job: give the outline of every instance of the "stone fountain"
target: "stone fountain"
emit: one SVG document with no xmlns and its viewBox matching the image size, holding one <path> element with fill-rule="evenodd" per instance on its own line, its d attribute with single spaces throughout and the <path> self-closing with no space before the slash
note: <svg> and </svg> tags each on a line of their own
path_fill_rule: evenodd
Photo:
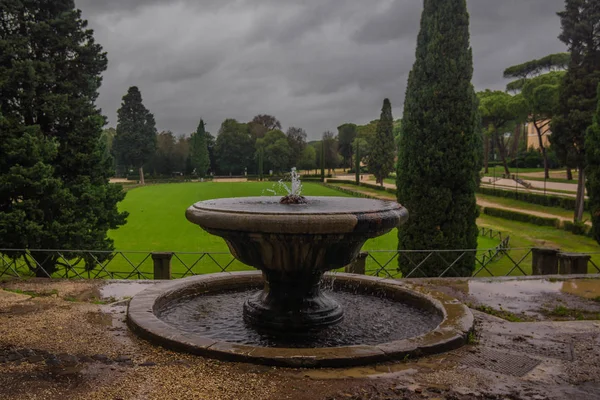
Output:
<svg viewBox="0 0 600 400">
<path fill-rule="evenodd" d="M 264 289 L 247 300 L 244 305 L 244 319 L 253 326 L 270 331 L 299 332 L 315 329 L 338 323 L 343 317 L 343 310 L 336 302 L 322 293 L 321 280 L 324 272 L 342 268 L 354 261 L 366 240 L 385 234 L 408 219 L 408 211 L 396 202 L 365 199 L 332 197 L 303 197 L 300 192 L 301 186 L 293 169 L 291 189 L 285 197 L 261 197 L 218 199 L 196 203 L 187 210 L 186 218 L 210 233 L 224 238 L 233 256 L 240 261 L 262 271 L 265 282 Z"/>
<path fill-rule="evenodd" d="M 394 280 L 338 273 L 324 276 L 327 271 L 338 270 L 354 261 L 366 240 L 383 235 L 407 221 L 408 211 L 397 202 L 367 199 L 332 197 L 302 197 L 299 178 L 293 169 L 291 188 L 281 183 L 288 195 L 218 199 L 199 202 L 186 209 L 186 218 L 208 232 L 223 238 L 236 259 L 261 271 L 217 274 L 191 277 L 145 290 L 131 300 L 128 311 L 128 321 L 131 328 L 142 336 L 167 347 L 218 358 L 274 365 L 314 367 L 355 365 L 441 351 L 464 344 L 474 320 L 467 307 L 442 294 L 428 292 Z M 322 336 L 338 339 L 333 341 L 323 340 Z M 324 282 L 329 289 L 325 294 Z"/>
</svg>

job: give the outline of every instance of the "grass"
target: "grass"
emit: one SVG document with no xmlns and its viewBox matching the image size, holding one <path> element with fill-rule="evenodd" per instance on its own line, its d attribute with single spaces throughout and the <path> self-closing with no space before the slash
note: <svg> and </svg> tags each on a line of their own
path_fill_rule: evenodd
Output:
<svg viewBox="0 0 600 400">
<path fill-rule="evenodd" d="M 475 307 L 476 310 L 483 312 L 487 314 L 495 316 L 511 322 L 523 322 L 524 319 L 509 311 L 505 310 L 501 307 L 499 311 L 494 308 L 489 306 L 484 305 L 480 305 Z"/>
<path fill-rule="evenodd" d="M 553 309 L 544 311 L 546 315 L 560 320 L 600 320 L 600 313 L 592 312 L 575 308 L 568 308 L 564 306 L 560 305 Z"/>
<path fill-rule="evenodd" d="M 212 198 L 258 196 L 273 188 L 273 183 L 263 182 L 223 183 L 205 182 L 146 186 L 130 190 L 125 199 L 118 207 L 130 213 L 127 224 L 117 230 L 110 231 L 110 237 L 114 239 L 117 250 L 126 251 L 140 251 L 140 253 L 125 253 L 126 258 L 135 265 L 141 264 L 140 270 L 147 273 L 152 272 L 152 261 L 148 256 L 148 251 L 175 251 L 179 253 L 172 261 L 172 272 L 176 275 L 185 271 L 185 263 L 188 267 L 195 263 L 193 270 L 205 272 L 220 272 L 222 267 L 229 264 L 227 270 L 246 270 L 250 268 L 233 259 L 226 244 L 222 238 L 211 235 L 186 220 L 184 216 L 185 210 L 195 202 Z M 385 235 L 367 241 L 363 247 L 364 251 L 383 250 L 390 250 L 390 252 L 377 253 L 367 260 L 367 269 L 374 269 L 377 265 L 374 259 L 383 264 L 393 256 L 397 247 L 397 229 Z M 304 183 L 304 195 L 315 196 L 333 196 L 350 197 L 348 195 L 315 183 Z M 111 271 L 128 271 L 132 268 L 120 254 L 110 265 Z M 493 248 L 499 244 L 499 240 L 485 237 L 479 237 L 479 248 L 485 249 Z M 359 188 L 364 191 L 395 199 L 393 194 L 366 188 Z M 198 262 L 199 255 L 183 254 L 187 252 L 221 252 L 204 257 Z"/>
<path fill-rule="evenodd" d="M 510 241 L 511 249 L 509 253 L 510 258 L 505 257 L 493 264 L 493 274 L 497 276 L 506 274 L 515 266 L 511 259 L 517 262 L 526 256 L 520 265 L 525 273 L 531 273 L 531 254 L 526 255 L 531 247 L 550 247 L 559 248 L 565 252 L 574 252 L 591 254 L 594 262 L 600 266 L 600 248 L 594 240 L 585 236 L 575 235 L 569 232 L 550 227 L 542 227 L 530 224 L 493 217 L 485 215 L 481 215 L 478 220 L 478 226 L 490 228 L 510 235 Z M 597 273 L 596 269 L 589 263 L 588 273 Z M 511 275 L 523 275 L 517 268 Z M 477 276 L 487 276 L 485 273 Z"/>
<path fill-rule="evenodd" d="M 54 295 L 58 295 L 58 291 L 56 289 L 49 291 L 40 292 L 23 290 L 19 289 L 11 289 L 5 288 L 4 291 L 20 294 L 27 295 L 33 298 L 40 297 L 48 297 Z"/>
</svg>

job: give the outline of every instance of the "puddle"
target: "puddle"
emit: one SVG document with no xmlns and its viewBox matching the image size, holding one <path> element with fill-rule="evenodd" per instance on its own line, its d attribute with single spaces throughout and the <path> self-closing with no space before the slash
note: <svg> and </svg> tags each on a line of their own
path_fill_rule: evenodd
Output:
<svg viewBox="0 0 600 400">
<path fill-rule="evenodd" d="M 109 283 L 100 288 L 100 293 L 102 298 L 113 298 L 116 300 L 121 300 L 125 298 L 129 298 L 134 296 L 140 292 L 148 288 L 157 283 L 153 281 L 141 282 L 137 282 L 134 281 L 130 282 L 121 282 Z"/>
<path fill-rule="evenodd" d="M 580 279 L 578 280 L 564 281 L 562 288 L 562 292 L 572 294 L 589 299 L 595 299 L 600 297 L 600 280 L 596 279 Z"/>
<path fill-rule="evenodd" d="M 559 295 L 565 293 L 589 299 L 593 299 L 600 296 L 600 279 L 579 279 L 553 282 L 545 279 L 527 280 L 493 281 L 480 281 L 472 280 L 468 282 L 469 295 L 478 303 L 496 308 L 500 308 L 517 314 L 521 313 L 526 315 L 535 316 L 539 315 L 538 311 L 543 300 L 544 295 L 549 294 Z"/>
</svg>

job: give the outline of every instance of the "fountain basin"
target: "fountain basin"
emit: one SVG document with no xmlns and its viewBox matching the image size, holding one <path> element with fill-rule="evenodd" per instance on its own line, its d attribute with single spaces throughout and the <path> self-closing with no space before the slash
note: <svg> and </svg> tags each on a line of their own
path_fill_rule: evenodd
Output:
<svg viewBox="0 0 600 400">
<path fill-rule="evenodd" d="M 440 322 L 432 329 L 413 337 L 366 345 L 361 344 L 349 346 L 304 348 L 269 347 L 235 343 L 184 330 L 161 319 L 161 313 L 175 302 L 197 297 L 200 302 L 203 296 L 219 293 L 260 288 L 264 283 L 262 273 L 255 271 L 202 275 L 157 285 L 134 296 L 128 307 L 128 323 L 131 329 L 142 337 L 167 348 L 218 359 L 288 367 L 346 367 L 395 360 L 442 352 L 457 348 L 466 343 L 468 334 L 473 329 L 473 316 L 468 308 L 451 297 L 416 286 L 412 286 L 399 281 L 373 277 L 348 274 L 326 274 L 323 282 L 335 289 L 376 296 L 407 304 L 424 312 L 436 315 Z"/>
<path fill-rule="evenodd" d="M 282 332 L 315 331 L 339 323 L 343 317 L 343 310 L 337 302 L 323 293 L 319 284 L 324 272 L 342 268 L 354 261 L 366 240 L 383 235 L 408 220 L 408 211 L 397 202 L 367 199 L 332 197 L 306 197 L 306 204 L 280 204 L 280 197 L 247 197 L 218 199 L 199 202 L 188 208 L 186 218 L 212 234 L 222 237 L 236 259 L 263 272 L 265 283 L 264 290 L 249 298 L 244 305 L 244 319 L 251 324 L 266 331 Z"/>
</svg>

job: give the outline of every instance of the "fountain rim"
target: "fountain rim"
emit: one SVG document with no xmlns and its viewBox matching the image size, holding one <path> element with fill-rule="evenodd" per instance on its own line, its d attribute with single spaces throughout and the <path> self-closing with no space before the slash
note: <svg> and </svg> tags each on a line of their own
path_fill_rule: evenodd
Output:
<svg viewBox="0 0 600 400">
<path fill-rule="evenodd" d="M 343 273 L 325 274 L 325 279 L 334 279 L 341 282 L 394 292 L 419 302 L 422 308 L 433 309 L 442 315 L 442 321 L 436 328 L 420 336 L 374 345 L 361 345 L 334 347 L 308 348 L 278 348 L 247 345 L 218 340 L 182 331 L 160 320 L 155 313 L 160 307 L 160 301 L 175 295 L 193 295 L 201 292 L 220 291 L 259 285 L 262 281 L 261 271 L 245 271 L 243 272 L 227 272 L 194 276 L 156 285 L 139 293 L 130 300 L 127 313 L 127 321 L 129 326 L 136 334 L 152 343 L 169 349 L 216 359 L 266 365 L 297 368 L 332 367 L 344 367 L 402 360 L 423 355 L 440 353 L 458 348 L 467 343 L 469 333 L 473 330 L 474 318 L 469 308 L 455 299 L 442 293 L 396 280 Z"/>
<path fill-rule="evenodd" d="M 226 213 L 237 214 L 277 216 L 289 215 L 298 216 L 317 216 L 331 215 L 335 216 L 340 215 L 369 214 L 401 210 L 405 208 L 400 204 L 392 200 L 364 198 L 333 196 L 304 196 L 309 203 L 295 204 L 280 204 L 279 201 L 283 196 L 252 196 L 250 197 L 239 197 L 219 198 L 200 201 L 195 203 L 188 208 L 191 210 L 197 210 L 203 212 Z M 270 207 L 277 206 L 280 210 L 271 210 L 241 209 L 222 207 L 228 203 L 233 201 L 238 202 L 250 201 L 249 205 L 263 204 Z M 344 202 L 344 209 L 322 211 L 315 209 L 315 205 L 311 206 L 310 201 L 325 202 Z M 374 207 L 353 209 L 348 207 L 348 203 L 355 203 L 372 204 Z"/>
<path fill-rule="evenodd" d="M 335 234 L 354 233 L 363 235 L 368 238 L 378 236 L 408 221 L 409 213 L 405 207 L 393 201 L 336 197 L 306 197 L 310 200 L 329 201 L 334 200 L 340 203 L 340 209 L 325 211 L 313 210 L 303 211 L 309 209 L 304 205 L 282 205 L 278 203 L 278 197 L 264 197 L 226 198 L 202 201 L 194 204 L 186 210 L 186 218 L 191 222 L 214 234 L 221 236 L 220 232 L 247 232 L 256 234 L 273 233 L 298 235 L 315 234 Z M 208 206 L 210 202 L 218 204 L 234 201 L 242 201 L 250 199 L 257 201 L 261 199 L 269 201 L 268 206 L 274 206 L 278 208 L 277 212 L 262 209 L 258 211 L 250 209 L 246 210 L 227 209 Z M 369 204 L 373 206 L 353 209 L 346 206 L 348 202 Z M 343 201 L 346 203 L 342 209 Z"/>
</svg>

